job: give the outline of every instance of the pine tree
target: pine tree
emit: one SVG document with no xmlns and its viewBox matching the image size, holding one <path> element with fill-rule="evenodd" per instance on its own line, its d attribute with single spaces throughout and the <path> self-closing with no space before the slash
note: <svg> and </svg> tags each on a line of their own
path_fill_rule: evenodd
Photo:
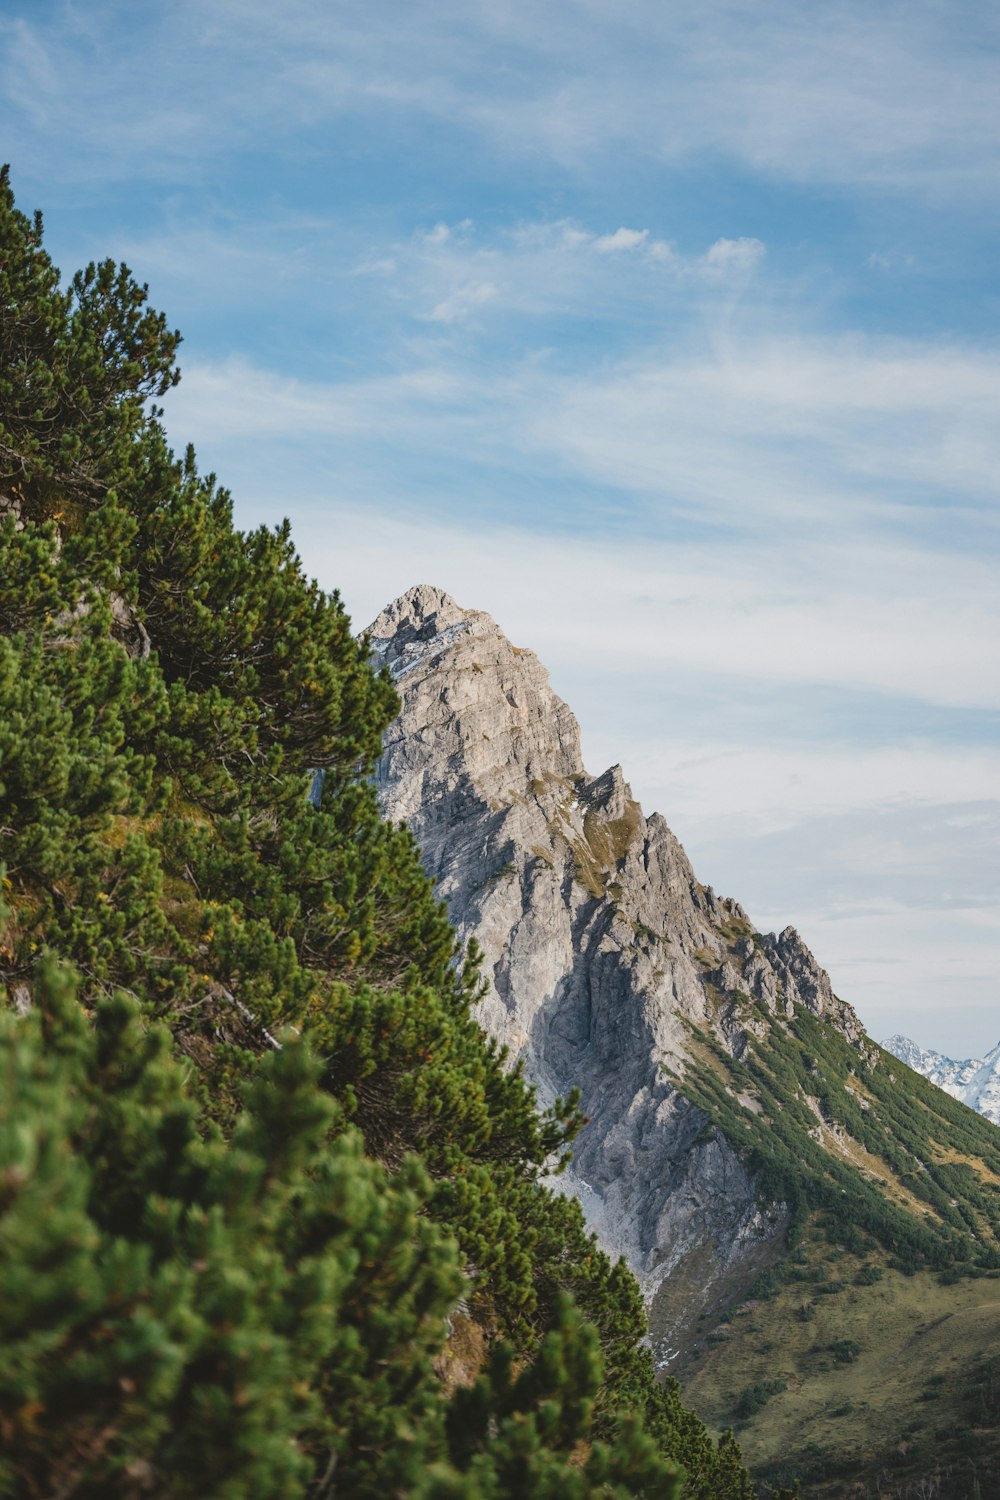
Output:
<svg viewBox="0 0 1000 1500">
<path fill-rule="evenodd" d="M 92 502 L 106 494 L 122 464 L 128 464 L 131 440 L 145 423 L 145 403 L 164 394 L 180 378 L 173 359 L 181 336 L 168 330 L 163 316 L 146 307 L 148 288 L 137 284 L 126 266 L 107 261 L 87 266 L 62 290 L 59 274 L 44 249 L 41 214 L 30 221 L 15 209 L 8 166 L 0 170 L 0 490 L 22 496 L 33 517 L 48 513 L 68 501 Z"/>
</svg>

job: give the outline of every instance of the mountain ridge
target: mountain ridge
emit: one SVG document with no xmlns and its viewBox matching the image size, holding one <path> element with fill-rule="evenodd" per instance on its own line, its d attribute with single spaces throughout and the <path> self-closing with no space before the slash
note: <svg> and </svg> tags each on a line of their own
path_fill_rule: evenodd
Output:
<svg viewBox="0 0 1000 1500">
<path fill-rule="evenodd" d="M 655 1311 L 661 1360 L 669 1360 L 696 1313 L 690 1298 L 675 1307 L 666 1283 L 681 1264 L 700 1258 L 717 1266 L 705 1295 L 734 1296 L 769 1267 L 790 1219 L 780 1201 L 761 1210 L 747 1168 L 670 1080 L 689 1063 L 688 1022 L 707 1029 L 737 1058 L 749 1028 L 763 1024 L 727 998 L 744 991 L 770 1009 L 792 1013 L 796 1004 L 834 1021 L 853 1045 L 864 1035 L 853 1011 L 834 996 L 827 976 L 791 926 L 778 935 L 757 933 L 742 907 L 698 882 L 685 853 L 659 813 L 646 818 L 617 765 L 592 778 L 583 765 L 578 724 L 532 651 L 512 645 L 487 613 L 464 609 L 444 591 L 422 583 L 391 603 L 364 632 L 376 660 L 387 666 L 404 704 L 375 774 L 386 814 L 407 822 L 461 936 L 475 936 L 485 953 L 489 990 L 477 1009 L 481 1024 L 523 1063 L 544 1104 L 580 1084 L 589 1123 L 578 1140 L 568 1178 L 601 1242 L 626 1258 Z"/>
<path fill-rule="evenodd" d="M 885 1049 L 913 1070 L 941 1088 L 952 1097 L 974 1109 L 994 1124 L 1000 1126 L 1000 1042 L 980 1059 L 954 1060 L 935 1050 L 922 1048 L 908 1037 L 897 1034 L 881 1043 Z"/>
</svg>

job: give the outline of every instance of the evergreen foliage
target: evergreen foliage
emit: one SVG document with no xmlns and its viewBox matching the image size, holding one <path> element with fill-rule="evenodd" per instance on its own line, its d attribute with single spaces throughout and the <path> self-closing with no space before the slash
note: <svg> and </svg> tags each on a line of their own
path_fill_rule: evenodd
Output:
<svg viewBox="0 0 1000 1500">
<path fill-rule="evenodd" d="M 64 290 L 42 246 L 42 224 L 16 211 L 6 171 L 0 179 L 0 976 L 14 1013 L 0 1017 L 0 1252 L 5 1288 L 0 1383 L 0 1494 L 36 1496 L 413 1496 L 420 1500 L 626 1497 L 748 1500 L 753 1493 L 733 1441 L 714 1444 L 671 1386 L 655 1383 L 637 1286 L 587 1235 L 579 1208 L 543 1185 L 578 1128 L 573 1098 L 539 1116 L 531 1091 L 470 1017 L 479 982 L 475 953 L 462 955 L 405 831 L 382 822 L 370 774 L 397 703 L 388 676 L 374 673 L 341 605 L 304 576 L 286 526 L 240 534 L 227 493 L 169 450 L 151 402 L 173 385 L 177 339 L 124 266 L 91 265 Z M 474 1383 L 449 1394 L 434 1367 L 462 1292 L 491 1352 Z M 325 772 L 319 799 L 307 796 L 317 768 Z"/>
<path fill-rule="evenodd" d="M 693 1071 L 683 1087 L 735 1145 L 755 1173 L 762 1201 L 789 1203 L 796 1225 L 815 1212 L 837 1243 L 857 1250 L 867 1243 L 880 1246 L 890 1266 L 907 1272 L 926 1267 L 946 1274 L 991 1272 L 1000 1268 L 1000 1142 L 995 1127 L 909 1070 L 901 1083 L 902 1064 L 871 1043 L 861 1052 L 801 1006 L 789 1023 L 744 996 L 755 1013 L 755 1032 L 739 1062 L 708 1036 L 701 1039 L 714 1060 Z M 751 1092 L 763 1108 L 760 1117 L 741 1107 L 736 1094 Z M 828 1141 L 836 1129 L 842 1149 L 832 1149 Z M 785 1268 L 785 1279 L 794 1279 L 794 1268 Z M 826 1143 L 818 1121 L 826 1122 Z"/>
</svg>

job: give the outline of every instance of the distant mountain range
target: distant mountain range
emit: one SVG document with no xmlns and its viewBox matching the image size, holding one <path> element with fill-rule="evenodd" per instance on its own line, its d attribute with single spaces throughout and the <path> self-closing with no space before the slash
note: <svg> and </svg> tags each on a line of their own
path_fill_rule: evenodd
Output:
<svg viewBox="0 0 1000 1500">
<path fill-rule="evenodd" d="M 995 1124 L 1000 1126 L 1000 1042 L 983 1059 L 953 1060 L 931 1049 L 924 1049 L 907 1037 L 896 1034 L 882 1043 L 883 1047 L 916 1072 L 941 1088 L 951 1096 L 974 1109 Z"/>
</svg>

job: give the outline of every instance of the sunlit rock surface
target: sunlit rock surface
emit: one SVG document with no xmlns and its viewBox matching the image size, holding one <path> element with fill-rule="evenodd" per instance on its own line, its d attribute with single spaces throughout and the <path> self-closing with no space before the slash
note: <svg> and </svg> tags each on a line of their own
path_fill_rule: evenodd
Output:
<svg viewBox="0 0 1000 1500">
<path fill-rule="evenodd" d="M 697 1318 L 739 1295 L 783 1253 L 787 1217 L 783 1205 L 760 1208 L 752 1178 L 722 1135 L 676 1091 L 692 1048 L 691 1024 L 708 1030 L 739 1056 L 747 1022 L 741 994 L 789 1012 L 797 1000 L 856 1040 L 862 1029 L 794 930 L 758 935 L 740 905 L 699 884 L 683 849 L 659 814 L 644 816 L 618 765 L 592 777 L 582 764 L 578 725 L 533 652 L 512 645 L 488 614 L 463 608 L 440 590 L 421 584 L 387 607 L 366 631 L 375 656 L 390 669 L 402 700 L 401 713 L 387 734 L 377 776 L 385 813 L 410 825 L 459 933 L 482 945 L 489 990 L 478 1011 L 481 1024 L 521 1059 L 543 1105 L 578 1086 L 588 1123 L 575 1144 L 573 1165 L 561 1185 L 577 1197 L 606 1250 L 625 1257 L 644 1289 L 659 1357 L 665 1361 L 690 1341 Z"/>
</svg>

